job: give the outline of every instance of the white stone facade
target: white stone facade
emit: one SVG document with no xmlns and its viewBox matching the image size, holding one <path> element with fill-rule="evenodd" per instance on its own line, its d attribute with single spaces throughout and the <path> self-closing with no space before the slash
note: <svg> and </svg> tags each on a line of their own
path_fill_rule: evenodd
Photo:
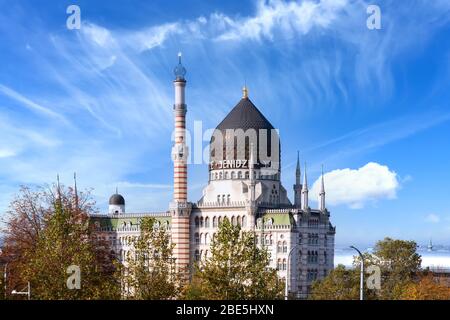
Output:
<svg viewBox="0 0 450 320">
<path fill-rule="evenodd" d="M 169 210 L 159 213 L 149 213 L 131 214 L 125 212 L 125 202 L 122 196 L 116 194 L 111 197 L 108 214 L 91 216 L 98 231 L 97 236 L 110 241 L 114 253 L 122 259 L 130 248 L 129 244 L 132 237 L 138 237 L 140 221 L 143 217 L 154 217 L 160 225 L 167 228 L 172 234 L 172 242 L 179 246 L 177 256 L 190 266 L 197 261 L 208 257 L 212 240 L 224 218 L 228 218 L 232 224 L 239 224 L 243 230 L 255 231 L 258 246 L 267 248 L 270 253 L 270 267 L 277 269 L 280 278 L 288 280 L 289 295 L 293 298 L 306 298 L 312 281 L 323 278 L 334 266 L 334 243 L 335 229 L 330 222 L 330 215 L 325 205 L 325 191 L 322 173 L 322 187 L 319 199 L 319 209 L 310 209 L 308 201 L 308 186 L 305 167 L 303 184 L 300 184 L 301 174 L 298 160 L 295 174 L 296 183 L 293 187 L 293 205 L 289 199 L 280 179 L 281 175 L 278 146 L 276 150 L 275 169 L 267 169 L 267 162 L 261 161 L 258 152 L 261 145 L 261 140 L 255 150 L 252 143 L 240 157 L 230 160 L 214 157 L 212 151 L 209 172 L 209 181 L 203 191 L 202 199 L 195 203 L 187 202 L 187 167 L 182 160 L 182 156 L 174 162 L 174 200 L 170 205 Z M 230 126 L 241 127 L 240 118 L 244 118 L 242 126 L 245 130 L 252 129 L 252 115 L 258 117 L 255 129 L 273 128 L 270 124 L 248 98 L 248 92 L 245 87 L 243 98 L 218 127 L 219 131 Z M 176 69 L 175 92 L 175 108 L 183 108 L 182 113 L 175 113 L 175 125 L 180 137 L 184 136 L 184 126 L 187 107 L 185 103 L 185 70 L 180 61 Z M 185 150 L 184 140 L 180 138 L 175 146 L 182 146 Z M 277 140 L 271 140 L 279 144 L 279 139 L 276 135 Z"/>
</svg>

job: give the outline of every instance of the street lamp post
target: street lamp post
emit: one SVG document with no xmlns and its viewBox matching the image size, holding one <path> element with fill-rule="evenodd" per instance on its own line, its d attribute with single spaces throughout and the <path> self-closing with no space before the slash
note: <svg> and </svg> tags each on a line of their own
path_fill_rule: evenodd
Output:
<svg viewBox="0 0 450 320">
<path fill-rule="evenodd" d="M 364 295 L 363 291 L 364 287 L 364 258 L 360 250 L 358 249 L 354 246 L 351 246 L 349 247 L 357 251 L 359 255 L 361 260 L 360 269 L 360 300 L 364 300 Z"/>
<path fill-rule="evenodd" d="M 285 288 L 285 300 L 288 300 L 288 289 L 289 277 L 289 273 L 290 259 L 291 255 L 295 248 L 296 248 L 300 245 L 299 244 L 295 244 L 297 245 L 293 246 L 289 252 L 287 260 L 287 267 L 286 271 L 287 271 L 286 275 Z"/>
<path fill-rule="evenodd" d="M 28 300 L 32 299 L 31 298 L 31 291 L 30 282 L 28 282 L 27 285 L 27 291 L 18 291 L 14 290 L 10 293 L 12 294 L 19 295 L 27 295 Z"/>
<path fill-rule="evenodd" d="M 5 263 L 4 270 L 4 291 L 5 301 L 7 298 L 7 269 L 8 263 Z"/>
</svg>

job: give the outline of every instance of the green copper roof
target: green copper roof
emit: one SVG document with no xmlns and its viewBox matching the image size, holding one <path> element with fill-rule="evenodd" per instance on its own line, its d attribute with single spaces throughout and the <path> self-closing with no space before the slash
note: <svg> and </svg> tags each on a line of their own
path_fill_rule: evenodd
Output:
<svg viewBox="0 0 450 320">
<path fill-rule="evenodd" d="M 264 213 L 263 216 L 264 223 L 266 223 L 269 219 L 273 219 L 273 225 L 294 225 L 295 223 L 293 216 L 289 213 Z"/>
<path fill-rule="evenodd" d="M 141 217 L 114 217 L 108 216 L 102 217 L 96 216 L 91 218 L 92 223 L 99 222 L 101 228 L 108 228 L 112 230 L 114 230 L 125 223 L 127 224 L 131 223 L 134 227 L 140 223 Z M 154 219 L 162 224 L 167 222 L 171 225 L 171 217 L 169 216 L 153 216 Z"/>
</svg>

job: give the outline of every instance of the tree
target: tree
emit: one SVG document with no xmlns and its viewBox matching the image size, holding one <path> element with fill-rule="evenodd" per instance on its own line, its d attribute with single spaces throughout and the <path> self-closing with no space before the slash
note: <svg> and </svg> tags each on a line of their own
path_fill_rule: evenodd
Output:
<svg viewBox="0 0 450 320">
<path fill-rule="evenodd" d="M 194 277 L 186 292 L 186 297 L 192 299 L 228 299 L 232 300 L 253 299 L 283 299 L 284 284 L 278 278 L 276 270 L 268 267 L 270 258 L 267 250 L 256 246 L 255 237 L 254 232 L 246 231 L 242 231 L 239 225 L 233 226 L 226 217 L 212 241 L 211 250 L 211 256 L 206 258 L 206 260 L 196 265 Z"/>
<path fill-rule="evenodd" d="M 417 251 L 417 242 L 392 239 L 387 237 L 383 240 L 377 242 L 373 255 L 373 263 L 380 267 L 382 277 L 381 282 L 381 290 L 380 297 L 383 299 L 399 299 L 405 286 L 414 280 L 415 275 L 420 271 L 421 263 L 421 258 Z"/>
<path fill-rule="evenodd" d="M 109 254 L 108 244 L 95 239 L 92 228 L 89 223 L 89 214 L 94 212 L 94 203 L 91 198 L 89 192 L 77 194 L 73 188 L 65 189 L 59 186 L 56 193 L 42 188 L 35 192 L 27 188 L 23 188 L 20 195 L 14 200 L 10 207 L 10 215 L 5 232 L 5 238 L 6 258 L 15 268 L 8 267 L 8 279 L 14 279 L 13 283 L 8 283 L 9 289 L 21 289 L 28 281 L 31 285 L 33 299 L 109 299 L 120 297 L 120 284 L 114 277 L 113 258 Z M 71 275 L 66 272 L 71 265 L 79 267 L 81 289 L 70 290 L 67 285 L 68 279 Z M 20 235 L 26 235 L 26 241 L 20 239 Z"/>
<path fill-rule="evenodd" d="M 8 291 L 15 289 L 26 284 L 21 278 L 22 269 L 25 262 L 25 256 L 27 252 L 34 252 L 39 235 L 44 228 L 46 217 L 50 214 L 49 209 L 50 194 L 41 187 L 34 191 L 27 187 L 22 186 L 18 194 L 10 204 L 5 216 L 2 220 L 4 227 L 0 230 L 3 236 L 3 246 L 1 256 L 3 262 L 8 264 L 7 269 L 7 283 Z"/>
<path fill-rule="evenodd" d="M 344 265 L 339 265 L 333 270 L 322 280 L 314 281 L 311 287 L 311 293 L 308 298 L 312 300 L 360 300 L 360 276 L 359 261 L 354 260 L 355 267 L 351 269 L 347 269 Z M 377 299 L 378 296 L 376 291 L 370 290 L 366 287 L 364 287 L 364 296 L 366 300 L 370 300 Z M 364 260 L 367 266 L 370 258 L 367 254 Z"/>
<path fill-rule="evenodd" d="M 446 285 L 439 282 L 438 280 L 434 279 L 432 274 L 428 274 L 421 277 L 419 281 L 410 283 L 406 286 L 401 294 L 400 298 L 404 300 L 450 300 L 450 288 Z"/>
<path fill-rule="evenodd" d="M 157 225 L 155 218 L 145 218 L 141 220 L 140 229 L 140 236 L 132 240 L 132 249 L 127 254 L 123 268 L 120 270 L 122 278 L 122 284 L 127 298 L 143 300 L 156 300 L 173 299 L 178 297 L 181 291 L 183 283 L 182 274 L 176 270 L 173 256 L 173 249 L 174 245 L 170 243 L 170 235 L 165 228 Z"/>
<path fill-rule="evenodd" d="M 379 266 L 381 273 L 381 290 L 369 290 L 364 283 L 364 295 L 365 299 L 387 299 L 391 300 L 400 299 L 405 288 L 414 282 L 415 277 L 420 270 L 421 260 L 420 256 L 416 251 L 417 246 L 415 242 L 411 241 L 395 240 L 390 238 L 386 238 L 377 242 L 373 254 L 364 253 L 364 264 L 366 268 L 371 265 Z M 325 279 L 313 283 L 310 299 L 323 299 L 338 300 L 359 299 L 360 281 L 360 258 L 354 256 L 353 269 L 347 269 L 342 265 L 333 270 Z"/>
</svg>

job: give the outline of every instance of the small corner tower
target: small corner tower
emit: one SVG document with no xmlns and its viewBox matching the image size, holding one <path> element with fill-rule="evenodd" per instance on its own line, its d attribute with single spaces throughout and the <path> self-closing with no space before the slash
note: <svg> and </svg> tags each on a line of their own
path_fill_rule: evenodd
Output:
<svg viewBox="0 0 450 320">
<path fill-rule="evenodd" d="M 125 200 L 123 196 L 119 194 L 117 188 L 116 189 L 116 193 L 111 196 L 109 200 L 109 213 L 112 214 L 124 214 L 125 212 Z"/>
</svg>

